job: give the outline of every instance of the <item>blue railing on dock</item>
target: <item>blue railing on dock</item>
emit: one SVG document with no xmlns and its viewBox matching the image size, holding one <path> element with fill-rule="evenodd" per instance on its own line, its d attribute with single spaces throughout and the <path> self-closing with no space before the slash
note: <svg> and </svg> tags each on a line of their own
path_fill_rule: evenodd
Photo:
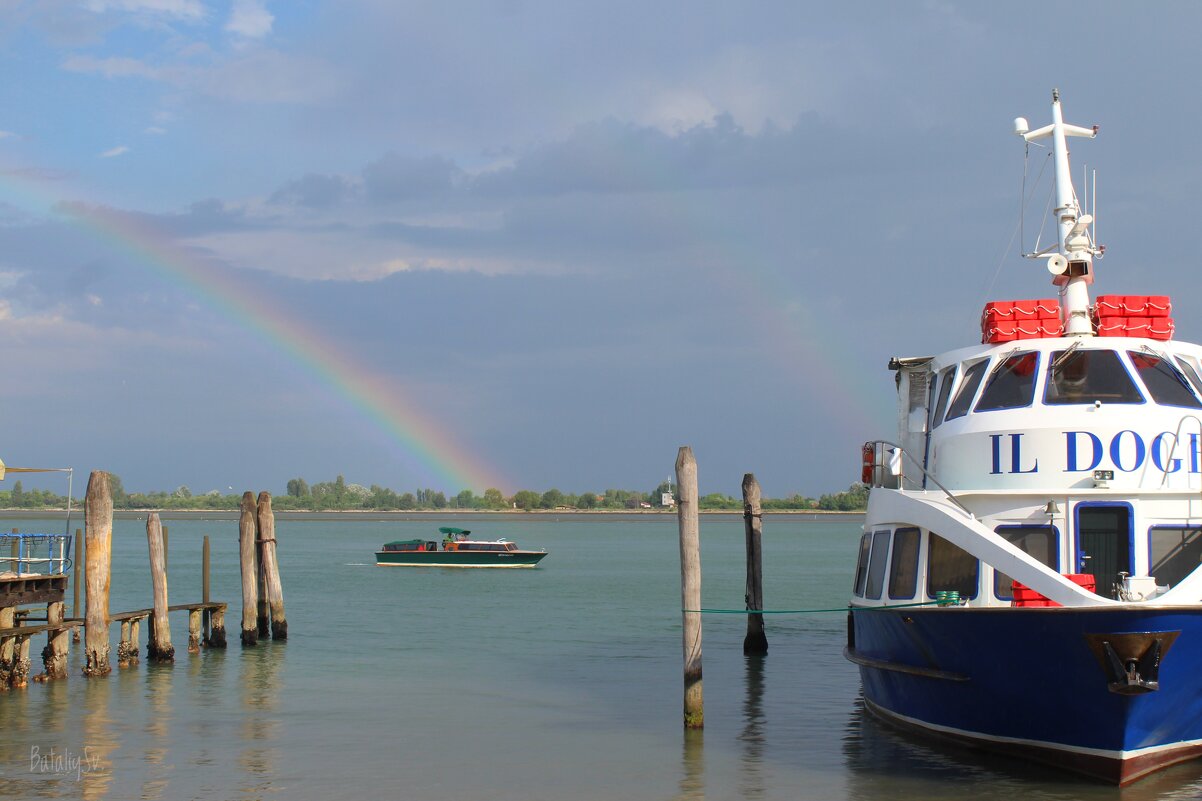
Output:
<svg viewBox="0 0 1202 801">
<path fill-rule="evenodd" d="M 64 574 L 72 565 L 71 554 L 73 535 L 67 534 L 19 533 L 0 534 L 0 573 L 14 573 L 18 575 L 49 575 Z"/>
</svg>

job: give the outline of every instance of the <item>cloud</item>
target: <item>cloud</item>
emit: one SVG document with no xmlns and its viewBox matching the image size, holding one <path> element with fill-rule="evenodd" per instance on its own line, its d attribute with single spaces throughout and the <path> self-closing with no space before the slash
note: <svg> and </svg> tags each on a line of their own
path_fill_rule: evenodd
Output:
<svg viewBox="0 0 1202 801">
<path fill-rule="evenodd" d="M 268 221 L 255 221 L 239 206 L 214 199 L 209 199 L 191 203 L 186 212 L 156 214 L 72 201 L 56 204 L 55 211 L 71 219 L 85 221 L 102 228 L 114 226 L 123 229 L 136 229 L 147 237 L 167 239 L 187 239 L 214 233 L 265 227 Z"/>
<path fill-rule="evenodd" d="M 61 169 L 30 166 L 29 167 L 13 168 L 6 169 L 0 168 L 0 176 L 10 176 L 24 180 L 42 183 L 67 181 L 74 177 L 74 173 Z"/>
<path fill-rule="evenodd" d="M 167 133 L 167 129 L 159 126 L 150 126 L 145 128 L 143 132 L 149 135 L 163 135 Z"/>
<path fill-rule="evenodd" d="M 220 62 L 213 66 L 172 64 L 159 66 L 134 58 L 115 56 L 99 58 L 88 55 L 73 55 L 60 64 L 65 71 L 86 74 L 98 74 L 110 79 L 135 77 L 164 83 L 182 89 L 223 100 L 245 103 L 313 104 L 329 99 L 340 91 L 341 80 L 336 70 L 324 62 L 307 56 L 297 57 L 271 50 L 261 50 Z"/>
<path fill-rule="evenodd" d="M 191 21 L 202 21 L 206 15 L 203 3 L 198 0 L 86 0 L 84 7 L 96 13 L 121 12 L 143 15 L 162 16 Z"/>
<path fill-rule="evenodd" d="M 0 139 L 4 139 L 16 136 L 13 132 L 3 130 L 0 130 Z"/>
<path fill-rule="evenodd" d="M 294 56 L 267 49 L 254 52 L 207 70 L 197 72 L 191 84 L 194 89 L 215 98 L 245 103 L 316 104 L 338 95 L 343 83 L 338 71 L 327 62 L 307 56 Z"/>
<path fill-rule="evenodd" d="M 105 151 L 100 154 L 100 158 L 113 158 L 124 154 L 130 151 L 129 147 L 122 145 L 120 145 Z"/>
<path fill-rule="evenodd" d="M 753 135 L 739 126 L 730 115 L 724 114 L 674 135 L 652 126 L 626 123 L 611 119 L 577 127 L 568 137 L 529 149 L 509 166 L 480 174 L 473 179 L 473 190 L 480 195 L 561 195 L 569 193 L 627 193 L 792 185 L 832 176 L 843 170 L 863 171 L 883 168 L 882 158 L 865 145 L 864 152 L 850 155 L 861 135 L 835 129 L 806 114 L 786 130 L 770 126 Z M 823 146 L 838 137 L 847 145 L 836 152 Z"/>
<path fill-rule="evenodd" d="M 376 203 L 390 203 L 445 194 L 451 191 L 464 177 L 463 171 L 451 160 L 442 156 L 412 157 L 390 153 L 363 168 L 363 180 L 368 199 Z"/>
<path fill-rule="evenodd" d="M 139 77 L 155 80 L 161 80 L 168 76 L 161 68 L 153 67 L 140 60 L 126 57 L 117 57 L 97 58 L 85 55 L 68 57 L 61 65 L 65 71 L 80 73 L 96 73 L 108 78 Z"/>
<path fill-rule="evenodd" d="M 271 33 L 274 17 L 266 10 L 263 0 L 234 0 L 231 10 L 230 17 L 225 27 L 230 32 L 238 36 L 250 39 L 260 39 Z"/>
<path fill-rule="evenodd" d="M 316 209 L 335 206 L 352 195 L 354 188 L 349 179 L 338 175 L 323 175 L 310 173 L 283 186 L 270 197 L 269 202 L 277 204 L 290 204 Z"/>
</svg>

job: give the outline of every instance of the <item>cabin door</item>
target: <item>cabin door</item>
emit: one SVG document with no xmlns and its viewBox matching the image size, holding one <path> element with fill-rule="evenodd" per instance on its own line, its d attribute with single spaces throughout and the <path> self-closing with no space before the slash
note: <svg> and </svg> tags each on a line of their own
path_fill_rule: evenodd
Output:
<svg viewBox="0 0 1202 801">
<path fill-rule="evenodd" d="M 1076 507 L 1076 522 L 1079 572 L 1095 575 L 1097 594 L 1116 599 L 1115 583 L 1119 581 L 1118 574 L 1122 572 L 1132 573 L 1132 510 L 1128 505 L 1080 504 Z"/>
</svg>

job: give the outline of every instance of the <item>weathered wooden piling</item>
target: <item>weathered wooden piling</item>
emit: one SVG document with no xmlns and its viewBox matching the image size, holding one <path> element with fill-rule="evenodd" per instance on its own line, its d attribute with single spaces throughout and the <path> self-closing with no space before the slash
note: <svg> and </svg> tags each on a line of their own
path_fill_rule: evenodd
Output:
<svg viewBox="0 0 1202 801">
<path fill-rule="evenodd" d="M 224 621 L 225 606 L 215 608 L 205 608 L 203 615 L 203 631 L 202 644 L 207 647 L 214 648 L 226 648 L 226 635 Z M 205 535 L 203 539 L 202 552 L 202 603 L 207 604 L 211 603 L 210 590 L 211 564 L 209 536 Z"/>
<path fill-rule="evenodd" d="M 74 542 L 74 556 L 72 568 L 73 573 L 71 581 L 73 590 L 73 600 L 71 618 L 80 618 L 82 610 L 80 605 L 81 573 L 83 566 L 83 532 L 76 528 Z M 72 642 L 80 643 L 80 632 L 78 627 L 72 629 Z"/>
<path fill-rule="evenodd" d="M 226 637 L 226 631 L 224 621 L 225 607 L 208 610 L 210 629 L 205 643 L 210 647 L 215 648 L 225 648 L 227 644 Z"/>
<path fill-rule="evenodd" d="M 202 618 L 204 614 L 204 609 L 194 609 L 189 611 L 189 636 L 188 649 L 189 653 L 199 653 L 202 640 Z"/>
<path fill-rule="evenodd" d="M 90 475 L 85 498 L 86 562 L 85 568 L 87 588 L 85 641 L 86 663 L 83 671 L 85 676 L 102 676 L 111 672 L 109 634 L 108 635 L 112 521 L 113 510 L 109 476 L 104 471 L 93 471 Z"/>
<path fill-rule="evenodd" d="M 45 679 L 54 679 L 67 678 L 67 661 L 70 638 L 70 631 L 66 628 L 48 628 L 48 642 L 42 653 Z M 48 602 L 47 609 L 47 627 L 63 626 L 65 601 Z"/>
<path fill-rule="evenodd" d="M 30 656 L 30 641 L 33 634 L 19 634 L 15 639 L 15 648 L 14 659 L 11 670 L 10 681 L 10 686 L 15 689 L 23 688 L 27 686 L 31 663 Z"/>
<path fill-rule="evenodd" d="M 261 549 L 263 585 L 270 614 L 271 637 L 275 640 L 283 640 L 287 638 L 287 627 L 281 582 L 276 555 L 276 539 L 274 515 L 272 510 L 270 494 L 264 491 L 259 494 L 257 509 L 258 535 Z"/>
<path fill-rule="evenodd" d="M 258 569 L 256 553 L 257 547 L 257 510 L 253 494 L 248 490 L 242 496 L 239 526 L 240 558 L 243 605 L 242 608 L 241 641 L 244 646 L 257 645 L 258 631 L 256 620 L 258 605 Z"/>
<path fill-rule="evenodd" d="M 148 515 L 146 527 L 149 550 L 153 597 L 153 614 L 150 619 L 147 650 L 148 658 L 153 662 L 174 662 L 174 649 L 171 643 L 168 609 L 168 584 L 167 580 L 165 546 L 160 518 L 157 513 L 153 512 Z"/>
<path fill-rule="evenodd" d="M 14 661 L 16 641 L 14 637 L 8 636 L 0 636 L 0 691 L 8 689 Z M 15 623 L 16 607 L 0 607 L 0 629 L 11 629 Z"/>
<path fill-rule="evenodd" d="M 210 599 L 210 543 L 208 535 L 204 535 L 202 545 L 202 566 L 201 573 L 202 595 L 202 603 L 208 603 Z M 202 614 L 202 622 L 201 643 L 207 646 L 210 641 L 210 610 L 205 609 Z"/>
<path fill-rule="evenodd" d="M 263 553 L 263 542 L 262 533 L 259 528 L 258 513 L 256 505 L 255 563 L 256 571 L 258 604 L 257 609 L 257 630 L 259 639 L 267 639 L 270 635 L 270 615 L 268 606 Z"/>
<path fill-rule="evenodd" d="M 704 722 L 702 680 L 701 572 L 699 542 L 697 464 L 690 446 L 682 446 L 679 450 L 675 466 L 677 482 L 679 490 L 678 511 L 681 568 L 684 701 L 684 724 L 686 728 L 703 729 Z"/>
<path fill-rule="evenodd" d="M 133 636 L 133 629 L 134 621 L 123 619 L 120 623 L 120 631 L 117 649 L 117 664 L 120 669 L 138 663 L 138 639 Z"/>
<path fill-rule="evenodd" d="M 763 610 L 762 578 L 762 522 L 761 489 L 753 473 L 747 473 L 742 481 L 746 547 L 746 586 L 745 601 L 748 612 L 747 631 L 743 645 L 744 655 L 765 654 L 769 650 L 764 628 L 763 614 L 754 614 Z"/>
</svg>

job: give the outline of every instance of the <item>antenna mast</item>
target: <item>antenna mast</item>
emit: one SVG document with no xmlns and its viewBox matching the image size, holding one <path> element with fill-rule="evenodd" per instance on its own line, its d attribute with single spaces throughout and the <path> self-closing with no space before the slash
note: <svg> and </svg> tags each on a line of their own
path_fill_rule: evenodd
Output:
<svg viewBox="0 0 1202 801">
<path fill-rule="evenodd" d="M 1051 138 L 1055 168 L 1055 207 L 1053 213 L 1060 231 L 1057 252 L 1050 254 L 1047 265 L 1056 286 L 1061 287 L 1061 312 L 1066 336 L 1091 336 L 1093 332 L 1089 314 L 1090 299 L 1088 287 L 1093 281 L 1092 259 L 1101 251 L 1091 241 L 1089 229 L 1094 217 L 1083 212 L 1072 184 L 1067 143 L 1067 136 L 1095 138 L 1099 127 L 1086 128 L 1064 123 L 1057 89 L 1052 91 L 1052 124 L 1030 132 L 1024 118 L 1015 119 L 1015 132 L 1027 142 Z M 1047 256 L 1050 250 L 1034 255 Z"/>
</svg>

